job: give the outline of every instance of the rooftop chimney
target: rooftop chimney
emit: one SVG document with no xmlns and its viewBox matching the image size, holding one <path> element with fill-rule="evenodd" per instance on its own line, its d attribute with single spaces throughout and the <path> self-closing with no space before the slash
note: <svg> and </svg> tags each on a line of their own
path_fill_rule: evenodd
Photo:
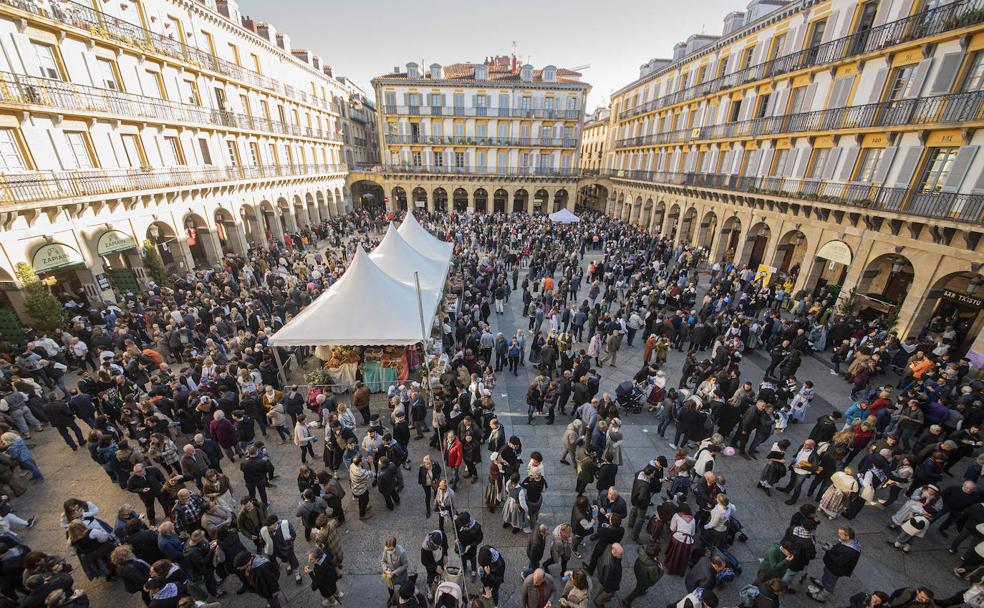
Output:
<svg viewBox="0 0 984 608">
<path fill-rule="evenodd" d="M 256 22 L 256 31 L 257 35 L 271 43 L 276 45 L 276 39 L 277 33 L 275 27 L 269 23 L 261 22 Z"/>
<path fill-rule="evenodd" d="M 280 48 L 289 53 L 292 52 L 290 37 L 286 34 L 282 32 L 278 32 L 276 35 L 276 43 Z"/>
</svg>

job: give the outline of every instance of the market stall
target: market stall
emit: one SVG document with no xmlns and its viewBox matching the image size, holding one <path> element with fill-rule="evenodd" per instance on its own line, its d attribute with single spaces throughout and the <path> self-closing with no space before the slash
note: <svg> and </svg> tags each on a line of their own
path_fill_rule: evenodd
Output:
<svg viewBox="0 0 984 608">
<path fill-rule="evenodd" d="M 408 212 L 397 231 L 411 247 L 428 257 L 449 264 L 453 250 L 453 244 L 437 239 L 418 223 L 412 212 Z"/>
</svg>

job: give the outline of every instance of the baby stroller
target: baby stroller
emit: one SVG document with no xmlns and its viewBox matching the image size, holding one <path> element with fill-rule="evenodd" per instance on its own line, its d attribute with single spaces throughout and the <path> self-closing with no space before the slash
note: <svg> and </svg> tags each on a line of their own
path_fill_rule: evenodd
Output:
<svg viewBox="0 0 984 608">
<path fill-rule="evenodd" d="M 618 404 L 628 412 L 639 412 L 643 408 L 644 391 L 630 380 L 625 380 L 616 387 L 616 397 Z"/>
<path fill-rule="evenodd" d="M 743 532 L 743 526 L 739 520 L 738 520 L 732 516 L 727 521 L 728 546 L 732 545 L 736 539 L 740 542 L 746 542 L 748 539 L 747 535 Z"/>
<path fill-rule="evenodd" d="M 434 594 L 435 599 L 434 608 L 463 608 L 466 603 L 460 582 L 462 577 L 460 568 L 453 566 L 445 567 L 444 580 L 438 584 Z"/>
</svg>

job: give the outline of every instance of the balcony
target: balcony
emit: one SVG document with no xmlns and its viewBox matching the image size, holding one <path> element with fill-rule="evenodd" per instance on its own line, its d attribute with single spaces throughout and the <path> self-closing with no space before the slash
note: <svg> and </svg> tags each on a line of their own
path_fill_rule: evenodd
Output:
<svg viewBox="0 0 984 608">
<path fill-rule="evenodd" d="M 563 177 L 578 178 L 581 170 L 569 168 L 519 167 L 504 167 L 494 168 L 475 166 L 436 166 L 388 165 L 380 169 L 384 172 L 420 174 L 441 174 L 520 177 L 528 176 L 549 177 Z"/>
<path fill-rule="evenodd" d="M 577 141 L 573 138 L 510 138 L 471 136 L 412 136 L 386 135 L 386 144 L 405 145 L 431 145 L 488 146 L 537 147 L 562 147 L 573 148 Z"/>
<path fill-rule="evenodd" d="M 720 125 L 683 129 L 617 140 L 614 145 L 617 149 L 650 145 L 690 143 L 722 139 L 871 128 L 892 128 L 914 126 L 958 124 L 984 120 L 984 91 L 968 92 L 876 103 L 754 119 Z"/>
<path fill-rule="evenodd" d="M 955 0 L 954 2 L 901 19 L 770 60 L 681 90 L 633 107 L 624 109 L 618 115 L 619 121 L 751 82 L 767 79 L 814 66 L 825 65 L 851 57 L 862 55 L 922 38 L 984 22 L 984 0 Z"/>
<path fill-rule="evenodd" d="M 154 121 L 190 123 L 318 139 L 336 142 L 341 141 L 338 136 L 327 131 L 255 117 L 226 110 L 219 110 L 78 84 L 57 80 L 0 72 L 0 105 L 29 108 L 38 106 L 67 113 L 89 116 L 98 112 L 114 117 L 123 117 L 129 119 L 141 118 Z"/>
<path fill-rule="evenodd" d="M 453 107 L 410 105 L 385 105 L 384 113 L 390 115 L 427 116 L 489 117 L 514 118 L 548 120 L 579 120 L 581 116 L 581 110 L 565 110 L 483 107 Z"/>
<path fill-rule="evenodd" d="M 79 171 L 45 171 L 18 173 L 6 173 L 0 176 L 0 203 L 13 204 L 39 202 L 111 194 L 126 196 L 145 190 L 170 189 L 183 186 L 272 178 L 311 176 L 345 173 L 348 169 L 343 165 L 268 165 L 255 167 L 189 167 Z"/>
<path fill-rule="evenodd" d="M 94 9 L 90 6 L 67 0 L 52 0 L 42 3 L 31 0 L 0 0 L 0 4 L 87 31 L 94 37 L 110 40 L 118 44 L 136 48 L 145 53 L 163 55 L 208 70 L 222 74 L 228 78 L 290 98 L 296 99 L 326 111 L 336 111 L 328 101 L 308 95 L 276 80 L 217 57 L 196 47 L 145 29 L 138 25 Z"/>
<path fill-rule="evenodd" d="M 681 186 L 689 186 L 786 197 L 843 204 L 858 211 L 871 210 L 909 214 L 926 218 L 941 219 L 979 224 L 984 223 L 984 195 L 978 195 L 942 192 L 920 192 L 905 188 L 893 188 L 865 183 L 845 182 L 834 182 L 816 179 L 798 179 L 782 177 L 750 177 L 726 174 L 680 173 L 627 170 L 613 170 L 606 173 L 611 178 Z"/>
</svg>

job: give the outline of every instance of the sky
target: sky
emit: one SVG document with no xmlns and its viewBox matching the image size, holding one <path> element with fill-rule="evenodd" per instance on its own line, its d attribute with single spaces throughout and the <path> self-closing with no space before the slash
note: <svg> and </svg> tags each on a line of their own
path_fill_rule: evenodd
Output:
<svg viewBox="0 0 984 608">
<path fill-rule="evenodd" d="M 655 57 L 671 58 L 673 45 L 695 33 L 720 34 L 724 16 L 731 11 L 744 10 L 749 0 L 497 0 L 487 3 L 474 0 L 350 0 L 338 2 L 331 0 L 239 0 L 242 14 L 269 23 L 290 36 L 293 48 L 310 50 L 334 67 L 334 74 L 348 77 L 372 96 L 371 79 L 414 60 L 422 65 L 481 61 L 488 55 L 510 55 L 515 41 L 517 57 L 539 68 L 549 64 L 569 68 L 591 64 L 582 71 L 584 80 L 593 86 L 587 105 L 588 111 L 607 103 L 611 93 L 637 79 L 640 65 Z"/>
</svg>

